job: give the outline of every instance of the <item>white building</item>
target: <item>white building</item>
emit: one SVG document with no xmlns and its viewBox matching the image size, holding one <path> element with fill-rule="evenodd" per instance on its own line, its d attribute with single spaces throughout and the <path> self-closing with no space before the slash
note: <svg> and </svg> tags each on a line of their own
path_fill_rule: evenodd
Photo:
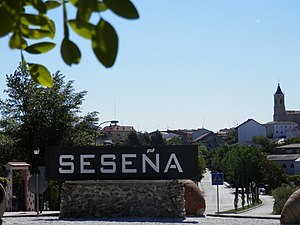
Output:
<svg viewBox="0 0 300 225">
<path fill-rule="evenodd" d="M 286 139 L 292 139 L 290 138 L 300 137 L 300 127 L 298 126 L 296 127 L 292 130 L 288 132 L 287 131 Z"/>
<path fill-rule="evenodd" d="M 278 154 L 276 155 L 268 155 L 267 158 L 268 160 L 273 162 L 280 166 L 283 170 L 285 174 L 291 175 L 300 174 L 300 154 Z"/>
<path fill-rule="evenodd" d="M 283 121 L 281 122 L 270 122 L 265 124 L 265 126 L 267 130 L 267 137 L 276 139 L 285 138 L 286 138 L 288 133 L 295 129 L 297 126 L 297 124 L 293 122 L 287 122 Z"/>
<path fill-rule="evenodd" d="M 253 119 L 248 119 L 248 120 L 237 127 L 236 126 L 237 134 L 237 139 L 239 143 L 244 142 L 251 142 L 253 137 L 258 136 L 266 137 L 266 127 Z"/>
</svg>

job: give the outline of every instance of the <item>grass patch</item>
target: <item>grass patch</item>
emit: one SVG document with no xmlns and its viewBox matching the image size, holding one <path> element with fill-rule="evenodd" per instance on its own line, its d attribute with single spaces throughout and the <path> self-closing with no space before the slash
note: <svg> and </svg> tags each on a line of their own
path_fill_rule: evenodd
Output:
<svg viewBox="0 0 300 225">
<path fill-rule="evenodd" d="M 241 207 L 239 208 L 226 211 L 221 212 L 223 213 L 237 213 L 242 212 L 249 209 L 254 208 L 261 205 L 263 203 L 261 202 L 263 201 L 259 200 L 260 201 L 253 204 L 246 205 L 243 207 Z"/>
</svg>

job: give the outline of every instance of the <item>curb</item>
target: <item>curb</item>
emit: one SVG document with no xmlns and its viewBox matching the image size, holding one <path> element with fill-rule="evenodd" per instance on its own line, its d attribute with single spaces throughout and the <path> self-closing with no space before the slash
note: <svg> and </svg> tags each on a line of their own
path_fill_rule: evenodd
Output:
<svg viewBox="0 0 300 225">
<path fill-rule="evenodd" d="M 269 215 L 271 216 L 263 215 L 250 215 L 234 214 L 206 214 L 206 216 L 215 217 L 226 217 L 237 218 L 241 218 L 258 219 L 269 219 L 280 220 L 280 215 Z"/>
<path fill-rule="evenodd" d="M 9 217 L 37 217 L 37 213 L 34 211 L 19 211 L 17 212 L 5 212 L 3 216 L 2 217 L 2 218 Z M 60 212 L 58 211 L 44 211 L 38 215 L 41 217 L 50 216 L 59 216 Z"/>
</svg>

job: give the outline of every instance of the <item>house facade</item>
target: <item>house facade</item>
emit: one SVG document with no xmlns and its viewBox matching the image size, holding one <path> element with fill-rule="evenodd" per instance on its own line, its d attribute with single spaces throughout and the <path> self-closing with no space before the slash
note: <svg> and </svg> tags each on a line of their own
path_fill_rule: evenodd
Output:
<svg viewBox="0 0 300 225">
<path fill-rule="evenodd" d="M 268 155 L 267 158 L 270 161 L 280 166 L 283 170 L 285 174 L 291 175 L 300 174 L 300 154 L 278 154 L 274 155 Z"/>
<path fill-rule="evenodd" d="M 267 134 L 266 134 L 268 138 L 280 139 L 281 138 L 286 138 L 288 134 L 292 131 L 298 126 L 295 122 L 281 121 L 274 121 L 276 122 L 271 122 L 264 124 L 266 128 Z"/>
<path fill-rule="evenodd" d="M 249 119 L 237 127 L 236 128 L 237 140 L 239 143 L 244 142 L 251 142 L 253 137 L 258 136 L 266 137 L 266 127 L 253 119 Z"/>
<path fill-rule="evenodd" d="M 205 133 L 201 136 L 194 140 L 193 139 L 193 143 L 197 144 L 201 144 L 200 143 L 205 146 L 208 150 L 218 147 L 222 147 L 226 144 L 225 143 L 224 139 L 217 134 L 212 132 L 209 132 Z"/>
<path fill-rule="evenodd" d="M 273 151 L 274 154 L 300 154 L 300 143 L 294 143 L 292 144 L 284 145 L 276 147 Z"/>
<path fill-rule="evenodd" d="M 130 133 L 135 131 L 134 127 L 132 126 L 121 126 L 116 124 L 112 124 L 114 125 L 107 126 L 102 129 L 102 132 L 108 136 L 109 138 L 113 143 L 118 142 L 124 142 L 128 140 L 128 136 Z"/>
</svg>

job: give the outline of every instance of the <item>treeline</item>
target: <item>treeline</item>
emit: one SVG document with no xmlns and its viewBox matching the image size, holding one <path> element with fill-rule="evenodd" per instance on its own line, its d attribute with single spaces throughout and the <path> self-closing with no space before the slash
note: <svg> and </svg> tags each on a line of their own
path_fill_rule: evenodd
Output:
<svg viewBox="0 0 300 225">
<path fill-rule="evenodd" d="M 225 180 L 235 188 L 234 206 L 237 210 L 239 198 L 239 193 L 241 196 L 242 206 L 259 203 L 260 188 L 265 188 L 270 194 L 270 191 L 278 187 L 283 183 L 287 182 L 282 170 L 279 166 L 267 160 L 267 155 L 261 148 L 253 146 L 244 146 L 232 145 L 214 149 L 207 154 L 210 169 L 213 171 L 223 172 L 225 175 Z"/>
</svg>

